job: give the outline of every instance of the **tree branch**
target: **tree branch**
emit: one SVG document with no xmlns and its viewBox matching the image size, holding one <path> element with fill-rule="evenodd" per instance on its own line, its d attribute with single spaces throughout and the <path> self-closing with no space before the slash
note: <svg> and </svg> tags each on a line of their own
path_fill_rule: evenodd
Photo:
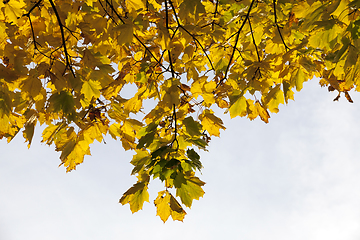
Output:
<svg viewBox="0 0 360 240">
<path fill-rule="evenodd" d="M 239 40 L 239 36 L 244 26 L 250 15 L 253 5 L 256 0 L 252 0 L 251 4 L 250 5 L 249 9 L 242 24 L 236 34 L 235 45 L 233 46 L 233 50 L 231 55 L 230 57 L 229 64 L 228 64 L 226 69 L 225 72 L 223 79 L 220 80 L 217 86 L 217 87 L 222 84 L 222 83 L 227 77 L 228 72 L 231 64 L 234 57 L 237 46 Z"/>
<path fill-rule="evenodd" d="M 258 50 L 255 40 L 253 33 L 252 27 L 251 24 L 250 18 L 248 18 L 249 25 L 252 38 L 254 46 L 255 46 L 255 48 L 257 56 L 259 62 L 261 62 L 261 61 Z"/>
<path fill-rule="evenodd" d="M 37 45 L 41 45 L 39 46 L 42 47 L 41 44 L 36 41 L 35 33 L 34 30 L 30 15 L 33 10 L 40 5 L 40 3 L 44 0 L 40 0 L 34 4 L 30 9 L 28 12 L 28 13 L 22 15 L 28 17 L 30 24 L 31 32 L 33 40 L 34 48 L 34 56 L 35 54 L 36 49 L 40 54 L 45 55 L 43 56 L 50 58 L 47 55 L 40 51 Z"/>
<path fill-rule="evenodd" d="M 172 116 L 174 120 L 174 138 L 170 145 L 170 147 L 172 147 L 175 141 L 177 143 L 177 147 L 176 150 L 178 150 L 179 146 L 179 144 L 177 138 L 177 123 L 176 108 L 175 104 L 173 104 L 173 116 Z"/>
<path fill-rule="evenodd" d="M 168 31 L 169 29 L 169 24 L 168 17 L 169 19 L 168 15 L 168 11 L 167 0 L 165 0 L 165 5 L 166 19 L 166 27 Z"/>
<path fill-rule="evenodd" d="M 218 6 L 219 0 L 216 0 L 216 2 L 214 14 L 214 19 L 216 17 Z M 215 20 L 213 20 L 211 24 L 212 24 L 212 28 L 214 31 L 214 28 Z"/>
<path fill-rule="evenodd" d="M 284 40 L 281 32 L 280 27 L 278 24 L 277 20 L 276 7 L 276 0 L 273 0 L 273 5 L 274 13 L 275 23 L 280 36 L 283 43 L 285 47 L 286 52 L 287 50 L 291 50 L 290 49 L 286 44 Z"/>
<path fill-rule="evenodd" d="M 170 68 L 172 74 L 172 78 L 175 78 L 175 72 L 173 66 L 171 55 L 170 50 L 168 50 L 168 56 L 169 60 Z"/>
<path fill-rule="evenodd" d="M 206 51 L 202 45 L 199 41 L 195 36 L 196 35 L 191 34 L 186 28 L 182 26 L 179 20 L 172 2 L 173 1 L 169 0 L 169 2 L 171 6 L 174 13 L 175 18 L 179 28 L 183 29 L 186 33 L 190 35 L 196 43 L 198 43 L 204 53 L 210 64 L 213 71 L 214 70 L 215 72 L 215 69 Z"/>
<path fill-rule="evenodd" d="M 165 69 L 166 69 L 161 63 L 154 55 L 146 45 L 134 34 L 133 35 L 134 37 L 145 49 L 157 63 L 160 66 Z M 105 0 L 108 5 L 109 5 L 111 9 L 115 14 L 121 22 L 123 24 L 125 24 L 125 22 L 114 7 L 109 1 L 110 0 Z"/>
<path fill-rule="evenodd" d="M 59 14 L 53 1 L 54 0 L 49 0 L 50 3 L 55 14 L 59 25 L 62 38 L 62 44 L 64 51 L 65 58 L 66 64 L 66 68 L 70 68 L 69 69 L 74 77 L 75 78 L 76 76 L 71 64 L 71 60 L 69 56 L 69 54 L 67 50 L 65 37 L 64 30 L 64 26 L 61 21 Z"/>
</svg>

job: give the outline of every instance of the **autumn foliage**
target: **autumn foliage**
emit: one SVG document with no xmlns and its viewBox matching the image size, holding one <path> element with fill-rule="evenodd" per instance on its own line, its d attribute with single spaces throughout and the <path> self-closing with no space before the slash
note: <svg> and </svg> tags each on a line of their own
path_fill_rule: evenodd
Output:
<svg viewBox="0 0 360 240">
<path fill-rule="evenodd" d="M 205 149 L 213 136 L 219 137 L 221 129 L 225 129 L 221 118 L 215 115 L 214 108 L 221 109 L 232 117 L 246 117 L 252 120 L 258 117 L 267 123 L 271 113 L 278 113 L 279 104 L 284 104 L 293 99 L 294 92 L 302 89 L 304 82 L 315 77 L 320 78 L 320 85 L 339 93 L 337 100 L 343 95 L 352 103 L 348 90 L 360 91 L 360 61 L 358 57 L 360 44 L 360 1 L 333 0 L 123 0 L 4 0 L 0 3 L 0 118 L 0 138 L 6 138 L 9 143 L 20 131 L 30 147 L 35 127 L 40 124 L 46 126 L 42 136 L 42 142 L 56 147 L 56 151 L 60 152 L 61 163 L 69 172 L 84 161 L 84 155 L 90 155 L 90 146 L 95 140 L 102 142 L 105 135 L 121 141 L 123 149 L 135 151 L 131 164 L 135 166 L 132 172 L 139 179 L 120 199 L 121 204 L 129 203 L 132 213 L 142 209 L 144 201 L 149 201 L 148 186 L 150 181 L 157 178 L 166 185 L 154 201 L 159 216 L 164 222 L 169 218 L 182 221 L 186 213 L 183 206 L 191 207 L 193 200 L 204 196 L 203 183 L 195 174 L 202 168 L 198 151 Z M 123 88 L 129 85 L 137 86 L 131 98 L 125 98 Z M 154 107 L 146 109 L 146 102 L 149 98 L 155 101 Z"/>
</svg>

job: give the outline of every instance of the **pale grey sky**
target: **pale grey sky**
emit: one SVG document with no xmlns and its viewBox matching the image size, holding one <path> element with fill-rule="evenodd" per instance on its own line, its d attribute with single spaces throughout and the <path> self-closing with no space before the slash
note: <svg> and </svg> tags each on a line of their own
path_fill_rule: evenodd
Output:
<svg viewBox="0 0 360 240">
<path fill-rule="evenodd" d="M 247 118 L 224 119 L 227 130 L 221 132 L 221 138 L 213 138 L 208 152 L 202 152 L 201 157 L 204 167 L 200 178 L 206 182 L 204 198 L 194 202 L 192 209 L 186 209 L 188 214 L 183 223 L 168 221 L 165 225 L 157 216 L 153 201 L 162 185 L 155 179 L 150 186 L 150 203 L 145 203 L 143 211 L 132 214 L 128 205 L 123 206 L 117 202 L 121 196 L 135 181 L 135 177 L 130 176 L 132 152 L 123 151 L 120 142 L 113 141 L 110 137 L 106 138 L 107 144 L 95 143 L 92 147 L 92 156 L 85 157 L 85 162 L 75 171 L 66 174 L 63 167 L 58 168 L 60 155 L 51 147 L 40 144 L 41 132 L 37 132 L 29 151 L 21 136 L 17 136 L 10 144 L 0 140 L 0 240 L 45 240 L 131 239 L 170 239 L 174 240 L 193 239 L 290 240 L 356 240 L 360 239 L 360 93 L 350 92 L 355 104 L 350 104 L 343 96 L 339 102 L 332 102 L 337 93 L 329 93 L 314 80 L 304 84 L 304 90 L 295 94 L 295 100 L 282 107 L 278 114 L 271 114 L 270 123 L 266 124 L 257 119 L 251 122 Z"/>
</svg>

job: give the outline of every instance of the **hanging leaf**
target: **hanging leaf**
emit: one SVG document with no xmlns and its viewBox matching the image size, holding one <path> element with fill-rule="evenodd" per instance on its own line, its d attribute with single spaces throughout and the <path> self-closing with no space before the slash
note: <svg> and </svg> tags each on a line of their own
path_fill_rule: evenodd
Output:
<svg viewBox="0 0 360 240">
<path fill-rule="evenodd" d="M 142 209 L 143 205 L 145 201 L 149 202 L 149 198 L 147 183 L 141 182 L 139 182 L 135 184 L 131 188 L 124 193 L 122 197 L 119 201 L 122 205 L 129 203 L 132 213 L 136 212 Z"/>
</svg>

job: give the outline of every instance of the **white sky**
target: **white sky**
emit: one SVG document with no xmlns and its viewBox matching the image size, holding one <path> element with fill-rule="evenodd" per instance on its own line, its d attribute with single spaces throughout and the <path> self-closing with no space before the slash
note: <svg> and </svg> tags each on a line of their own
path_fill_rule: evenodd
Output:
<svg viewBox="0 0 360 240">
<path fill-rule="evenodd" d="M 21 136 L 17 136 L 10 144 L 0 140 L 0 240 L 36 240 L 49 239 L 53 240 L 124 239 L 194 239 L 289 240 L 324 240 L 360 240 L 360 128 L 360 93 L 350 92 L 355 104 L 349 104 L 343 95 L 338 102 L 332 102 L 337 93 L 329 93 L 314 80 L 304 84 L 304 89 L 287 106 L 283 106 L 278 114 L 271 114 L 270 124 L 265 124 L 258 119 L 252 122 L 245 118 L 225 119 L 226 131 L 221 132 L 221 138 L 212 138 L 208 152 L 202 152 L 201 157 L 204 167 L 200 178 L 207 183 L 204 188 L 206 193 L 199 201 L 194 201 L 192 209 L 186 209 L 188 214 L 183 223 L 170 220 L 165 224 L 157 217 L 153 201 L 162 186 L 156 179 L 150 186 L 150 203 L 145 203 L 142 211 L 132 215 L 128 205 L 123 206 L 117 202 L 121 196 L 136 180 L 134 176 L 130 176 L 132 152 L 123 152 L 121 143 L 106 137 L 107 144 L 99 143 L 92 144 L 92 156 L 85 157 L 85 162 L 74 171 L 66 174 L 63 167 L 58 168 L 60 155 L 51 147 L 40 144 L 41 132 L 37 132 L 29 151 Z"/>
</svg>

